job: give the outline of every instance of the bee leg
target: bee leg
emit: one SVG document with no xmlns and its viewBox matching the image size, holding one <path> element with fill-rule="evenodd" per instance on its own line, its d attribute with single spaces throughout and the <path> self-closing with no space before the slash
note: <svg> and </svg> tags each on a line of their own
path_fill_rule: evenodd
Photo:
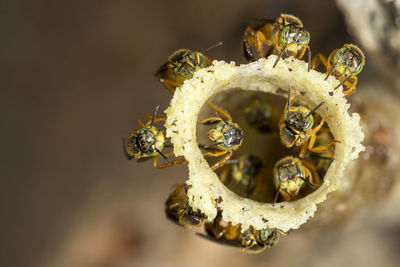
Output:
<svg viewBox="0 0 400 267">
<path fill-rule="evenodd" d="M 321 186 L 321 181 L 316 168 L 314 165 L 306 161 L 302 160 L 302 164 L 307 168 L 305 170 L 308 176 L 308 180 L 310 183 L 311 184 L 317 187 Z"/>
<path fill-rule="evenodd" d="M 175 200 L 176 199 L 175 197 L 179 195 L 179 194 L 182 190 L 183 189 L 185 184 L 179 184 L 176 188 L 171 194 L 170 197 L 171 195 L 171 199 Z"/>
<path fill-rule="evenodd" d="M 185 160 L 184 158 L 173 160 L 175 161 L 170 161 L 166 163 L 159 165 L 157 165 L 158 155 L 157 155 L 153 157 L 153 166 L 156 168 L 164 168 L 171 167 L 171 166 L 183 163 Z M 173 153 L 173 151 L 171 151 L 167 153 L 164 155 L 167 157 Z"/>
<path fill-rule="evenodd" d="M 307 150 L 309 141 L 308 140 L 304 142 L 303 143 L 301 146 L 301 148 L 299 154 L 299 158 L 304 158 L 305 154 Z"/>
<path fill-rule="evenodd" d="M 247 198 L 251 190 L 252 192 L 251 188 L 256 177 L 257 176 L 254 176 L 250 177 L 250 178 L 246 187 L 246 189 L 243 196 L 246 198 Z"/>
<path fill-rule="evenodd" d="M 330 65 L 325 57 L 321 53 L 317 53 L 314 57 L 311 64 L 311 68 L 314 69 L 319 66 L 320 61 L 323 64 L 326 70 L 330 69 Z"/>
<path fill-rule="evenodd" d="M 289 235 L 287 233 L 282 231 L 283 230 L 277 229 L 277 232 L 281 235 L 286 237 L 287 236 Z"/>
<path fill-rule="evenodd" d="M 221 182 L 221 183 L 226 184 L 230 183 L 231 179 L 230 180 L 230 176 L 228 176 L 229 170 L 229 168 L 224 168 L 224 169 L 221 174 L 219 178 Z"/>
<path fill-rule="evenodd" d="M 296 96 L 296 89 L 294 87 L 290 87 L 288 94 L 288 97 L 287 102 L 285 106 L 285 110 L 289 109 L 293 104 L 293 102 Z"/>
<path fill-rule="evenodd" d="M 345 81 L 344 86 L 347 88 L 343 90 L 344 96 L 346 97 L 352 94 L 356 89 L 356 85 L 358 80 L 357 76 L 353 76 L 351 82 L 346 82 Z"/>
<path fill-rule="evenodd" d="M 247 46 L 245 50 L 246 50 L 247 53 L 250 49 L 248 45 L 249 44 L 254 44 L 255 47 L 258 53 L 260 58 L 264 56 L 263 45 L 263 43 L 267 43 L 267 41 L 264 35 L 260 31 L 256 31 L 250 27 L 248 27 L 245 31 L 244 35 L 244 39 L 247 40 L 245 43 Z"/>
<path fill-rule="evenodd" d="M 212 102 L 207 102 L 208 106 L 222 115 L 226 118 L 229 120 L 227 121 L 232 121 L 232 118 L 228 112 L 224 109 L 216 105 L 211 103 Z"/>
<path fill-rule="evenodd" d="M 152 122 L 153 115 L 146 115 L 142 117 L 141 116 L 140 121 L 145 120 L 150 120 L 145 124 L 146 126 L 151 124 Z M 156 116 L 153 120 L 153 124 L 161 121 L 165 121 L 166 120 L 166 116 L 164 115 L 160 115 Z"/>
<path fill-rule="evenodd" d="M 290 194 L 285 191 L 281 190 L 279 191 L 281 196 L 282 196 L 284 202 L 291 201 L 293 198 Z"/>
<path fill-rule="evenodd" d="M 300 45 L 302 44 L 298 45 L 302 47 L 302 48 L 300 52 L 296 57 L 296 58 L 300 60 L 304 55 L 306 50 L 310 48 L 309 47 L 308 45 Z"/>
<path fill-rule="evenodd" d="M 322 153 L 328 150 L 329 147 L 336 143 L 342 143 L 338 140 L 333 140 L 331 141 L 327 144 L 322 146 L 314 147 L 310 147 L 310 146 L 309 144 L 309 149 L 311 152 L 318 153 Z M 309 139 L 311 140 L 311 138 Z M 309 142 L 311 143 L 311 141 Z M 315 140 L 315 137 L 314 138 Z"/>
<path fill-rule="evenodd" d="M 326 115 L 328 116 L 323 117 L 318 126 L 315 127 L 315 128 L 311 130 L 310 134 L 311 135 L 309 136 L 314 135 L 314 142 L 315 140 L 315 135 L 321 128 L 326 120 L 327 119 L 333 116 L 331 115 Z M 313 141 L 313 143 L 312 146 L 314 143 Z"/>
<path fill-rule="evenodd" d="M 135 160 L 139 163 L 140 163 L 148 160 L 152 158 L 150 157 L 142 157 Z"/>
<path fill-rule="evenodd" d="M 203 120 L 199 121 L 199 123 L 208 125 L 215 124 L 221 121 L 221 118 L 217 117 L 211 117 L 207 118 Z"/>
<path fill-rule="evenodd" d="M 173 95 L 176 89 L 176 88 L 182 85 L 182 83 L 176 80 L 168 79 L 160 79 L 160 80 L 163 84 L 166 89 Z"/>
<path fill-rule="evenodd" d="M 231 150 L 225 150 L 223 154 L 220 155 L 227 154 L 226 156 L 221 159 L 221 160 L 214 164 L 211 168 L 213 170 L 215 170 L 224 165 L 227 160 L 229 160 L 233 153 L 233 151 Z"/>
<path fill-rule="evenodd" d="M 332 115 L 328 115 L 323 118 L 318 126 L 313 129 L 310 134 L 310 138 L 308 144 L 308 149 L 313 152 L 317 153 L 321 153 L 326 151 L 331 146 L 335 143 L 340 143 L 340 141 L 336 140 L 331 140 L 328 144 L 316 147 L 314 147 L 315 142 L 316 138 L 316 134 L 320 129 L 327 118 L 332 117 Z"/>
<path fill-rule="evenodd" d="M 259 177 L 259 178 L 254 181 L 256 181 L 254 187 L 253 185 L 253 190 L 251 192 L 252 196 L 257 196 L 263 194 L 264 191 L 265 193 L 265 189 L 266 187 L 264 182 L 263 184 L 263 180 L 262 177 Z"/>
<path fill-rule="evenodd" d="M 143 128 L 145 125 L 142 121 L 141 119 L 137 119 L 139 120 L 137 121 L 140 127 Z"/>
<path fill-rule="evenodd" d="M 170 161 L 166 163 L 159 165 L 157 165 L 154 167 L 159 168 L 166 168 L 171 167 L 171 166 L 180 164 L 184 162 L 186 160 L 184 159 L 177 159 L 173 161 Z M 154 161 L 153 164 L 154 165 Z"/>
<path fill-rule="evenodd" d="M 162 121 L 166 121 L 166 116 L 162 115 L 157 116 L 154 120 L 153 123 L 156 123 Z"/>
<path fill-rule="evenodd" d="M 225 235 L 225 239 L 230 240 L 237 240 L 240 233 L 240 225 L 238 225 L 232 226 L 232 223 L 230 221 L 228 224 L 228 230 L 227 230 Z"/>
<path fill-rule="evenodd" d="M 209 156 L 214 157 L 218 157 L 223 155 L 227 153 L 227 150 L 222 150 L 224 151 L 211 152 L 207 152 L 203 154 L 203 157 Z"/>
</svg>

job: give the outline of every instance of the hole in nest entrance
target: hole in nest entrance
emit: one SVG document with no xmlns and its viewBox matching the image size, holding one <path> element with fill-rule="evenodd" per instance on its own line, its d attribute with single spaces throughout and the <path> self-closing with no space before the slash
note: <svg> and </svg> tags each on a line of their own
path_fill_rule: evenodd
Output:
<svg viewBox="0 0 400 267">
<path fill-rule="evenodd" d="M 303 158 L 299 158 L 300 148 L 295 146 L 288 148 L 282 143 L 280 133 L 280 121 L 284 111 L 287 97 L 261 92 L 250 91 L 238 89 L 232 89 L 214 96 L 202 107 L 198 120 L 202 123 L 197 123 L 197 141 L 210 167 L 217 167 L 215 171 L 223 184 L 235 194 L 264 203 L 273 203 L 276 196 L 278 196 L 277 203 L 296 200 L 304 197 L 316 190 L 323 183 L 323 179 L 333 159 L 334 153 L 334 145 L 322 153 L 306 152 Z M 278 191 L 277 172 L 282 177 L 292 177 L 295 172 L 306 179 L 289 179 L 293 183 L 283 183 L 280 187 L 297 185 L 299 189 L 295 196 L 287 194 L 282 190 Z M 322 128 L 317 132 L 315 146 L 325 145 L 334 139 L 326 123 Z M 314 122 L 313 129 L 321 120 L 321 116 L 314 114 Z M 294 105 L 299 105 L 295 98 Z M 232 153 L 229 159 L 225 158 Z"/>
</svg>

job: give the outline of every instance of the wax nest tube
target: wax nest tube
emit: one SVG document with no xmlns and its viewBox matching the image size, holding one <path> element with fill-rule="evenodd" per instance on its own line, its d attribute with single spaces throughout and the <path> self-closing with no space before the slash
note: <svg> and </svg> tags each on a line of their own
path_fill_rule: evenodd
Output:
<svg viewBox="0 0 400 267">
<path fill-rule="evenodd" d="M 280 228 L 283 232 L 298 228 L 308 220 L 317 210 L 317 205 L 329 197 L 328 193 L 340 188 L 343 177 L 344 171 L 350 162 L 358 157 L 359 152 L 365 149 L 361 143 L 364 137 L 362 130 L 359 124 L 360 117 L 357 113 L 349 114 L 348 110 L 350 105 L 342 93 L 343 87 L 334 89 L 338 84 L 338 80 L 332 76 L 325 80 L 326 74 L 312 70 L 308 71 L 308 63 L 291 57 L 281 61 L 273 68 L 277 57 L 273 55 L 254 62 L 238 66 L 234 62 L 214 61 L 212 66 L 196 71 L 192 79 L 186 80 L 182 86 L 178 87 L 166 111 L 167 119 L 165 126 L 174 148 L 175 156 L 184 156 L 188 163 L 189 173 L 187 183 L 190 188 L 187 193 L 190 205 L 194 210 L 198 210 L 207 215 L 209 220 L 215 218 L 218 210 L 222 210 L 222 217 L 226 221 L 242 225 L 242 232 L 251 226 L 259 230 L 268 227 Z M 322 102 L 326 103 L 316 111 L 320 116 L 333 115 L 326 121 L 334 138 L 341 141 L 335 145 L 335 156 L 323 179 L 323 183 L 317 190 L 302 198 L 291 202 L 269 203 L 263 203 L 239 196 L 231 191 L 221 183 L 216 173 L 212 170 L 198 146 L 196 135 L 196 126 L 198 122 L 198 116 L 203 105 L 216 94 L 234 89 L 257 91 L 287 97 L 287 93 L 290 87 L 295 88 L 297 93 L 295 101 L 313 107 Z"/>
</svg>

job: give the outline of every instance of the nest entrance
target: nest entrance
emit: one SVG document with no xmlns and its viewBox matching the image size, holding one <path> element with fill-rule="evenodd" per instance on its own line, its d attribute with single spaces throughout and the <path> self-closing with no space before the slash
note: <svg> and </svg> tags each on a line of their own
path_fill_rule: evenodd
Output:
<svg viewBox="0 0 400 267">
<path fill-rule="evenodd" d="M 298 157 L 300 149 L 298 147 L 288 148 L 282 144 L 279 134 L 279 120 L 283 113 L 286 100 L 285 93 L 281 96 L 263 92 L 252 91 L 237 89 L 233 89 L 214 95 L 210 100 L 210 102 L 226 110 L 232 116 L 233 122 L 238 123 L 243 133 L 243 141 L 238 150 L 234 151 L 229 163 L 215 170 L 221 182 L 231 191 L 240 196 L 245 197 L 263 203 L 273 203 L 276 190 L 273 178 L 273 169 L 276 162 L 287 156 Z M 254 177 L 250 186 L 235 180 L 234 165 L 233 161 L 249 155 L 255 156 L 261 160 L 262 166 Z M 307 152 L 305 160 L 313 165 L 317 168 L 321 183 L 332 160 L 326 159 L 314 153 Z M 214 126 L 197 124 L 197 143 L 208 145 L 213 143 L 208 137 L 207 134 Z M 215 111 L 206 104 L 204 104 L 199 115 L 199 120 L 216 115 Z M 292 201 L 305 197 L 317 189 L 304 184 L 297 197 L 290 199 Z M 259 120 L 263 117 L 251 112 L 257 109 L 261 109 L 263 115 L 270 114 L 268 119 L 265 115 L 263 120 Z M 207 161 L 211 166 L 221 158 L 206 157 Z M 326 126 L 323 133 L 332 137 L 328 127 Z M 315 115 L 316 120 L 315 125 L 321 120 L 321 116 Z M 280 195 L 277 203 L 285 201 Z M 248 180 L 249 176 L 248 174 L 243 180 Z M 334 148 L 330 151 L 333 156 Z M 269 112 L 265 107 L 269 105 Z"/>
</svg>

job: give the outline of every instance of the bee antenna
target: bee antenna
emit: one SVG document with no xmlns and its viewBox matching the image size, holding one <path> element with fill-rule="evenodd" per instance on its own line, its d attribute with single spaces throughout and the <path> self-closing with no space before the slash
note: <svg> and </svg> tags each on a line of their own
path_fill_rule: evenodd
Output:
<svg viewBox="0 0 400 267">
<path fill-rule="evenodd" d="M 199 144 L 198 146 L 201 148 L 207 149 L 213 147 L 213 146 L 217 146 L 222 144 L 225 142 L 217 142 L 219 143 L 214 143 L 209 145 L 205 145 Z"/>
<path fill-rule="evenodd" d="M 324 80 L 326 81 L 331 74 L 335 68 L 338 62 L 338 61 L 334 64 L 333 64 L 330 70 Z"/>
<path fill-rule="evenodd" d="M 290 103 L 291 93 L 291 88 L 289 88 L 288 95 L 287 103 L 287 107 L 289 107 Z"/>
<path fill-rule="evenodd" d="M 309 47 L 308 52 L 308 73 L 311 69 L 312 65 L 312 59 L 311 50 Z"/>
<path fill-rule="evenodd" d="M 342 85 L 348 80 L 349 80 L 349 78 L 353 75 L 350 75 L 348 76 L 339 84 L 333 89 L 335 90 L 337 89 Z"/>
<path fill-rule="evenodd" d="M 318 109 L 326 102 L 322 102 L 318 105 L 305 116 L 306 118 L 315 113 L 317 109 Z"/>
<path fill-rule="evenodd" d="M 296 25 L 294 26 L 299 25 L 297 23 L 294 22 L 290 23 L 289 23 L 284 26 L 289 26 Z"/>
<path fill-rule="evenodd" d="M 166 160 L 168 161 L 167 156 L 166 158 L 166 154 L 165 156 L 161 151 L 156 148 L 155 150 Z"/>
<path fill-rule="evenodd" d="M 279 194 L 280 189 L 280 185 L 279 185 L 276 191 L 273 202 L 272 206 L 274 206 L 277 202 Z"/>
<path fill-rule="evenodd" d="M 210 50 L 219 46 L 223 45 L 223 43 L 224 42 L 220 41 L 219 42 L 207 48 L 201 50 L 200 52 L 202 53 L 206 51 Z"/>
<path fill-rule="evenodd" d="M 155 109 L 154 113 L 152 117 L 151 124 L 150 125 L 152 126 L 154 122 L 156 115 L 157 117 L 158 108 L 159 110 L 159 105 L 157 105 Z"/>
<path fill-rule="evenodd" d="M 331 157 L 327 157 L 318 155 L 314 155 L 311 157 L 313 157 L 325 160 L 333 160 L 333 158 Z"/>
<path fill-rule="evenodd" d="M 231 159 L 227 161 L 226 160 L 225 164 L 234 164 L 239 162 L 239 160 L 237 159 Z"/>
<path fill-rule="evenodd" d="M 316 189 L 317 187 L 313 185 L 307 180 L 301 177 L 299 178 L 302 180 L 309 186 L 313 189 Z"/>
<path fill-rule="evenodd" d="M 224 118 L 225 117 L 220 115 L 223 115 L 218 113 L 220 112 L 216 112 L 216 115 L 221 118 L 224 123 L 228 125 L 229 125 L 228 121 Z"/>
<path fill-rule="evenodd" d="M 285 45 L 281 52 L 279 54 L 273 66 L 273 68 L 275 68 L 279 60 L 282 56 L 287 46 L 288 45 Z"/>
</svg>

